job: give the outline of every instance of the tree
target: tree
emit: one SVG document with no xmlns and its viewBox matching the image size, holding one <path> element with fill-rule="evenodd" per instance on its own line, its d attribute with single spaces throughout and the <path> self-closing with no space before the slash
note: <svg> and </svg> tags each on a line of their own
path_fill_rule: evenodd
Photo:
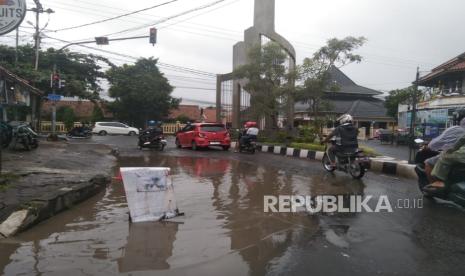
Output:
<svg viewBox="0 0 465 276">
<path fill-rule="evenodd" d="M 353 53 L 353 51 L 360 47 L 365 43 L 366 39 L 363 37 L 354 38 L 349 36 L 341 40 L 335 38 L 328 40 L 326 45 L 321 48 L 314 54 L 312 58 L 305 58 L 302 65 L 298 68 L 299 72 L 299 78 L 303 83 L 297 90 L 297 95 L 296 99 L 306 103 L 310 104 L 310 108 L 316 129 L 320 129 L 324 122 L 319 118 L 320 112 L 323 107 L 328 107 L 329 103 L 324 101 L 324 96 L 325 92 L 330 91 L 334 92 L 338 91 L 337 84 L 329 83 L 331 77 L 330 70 L 333 66 L 340 67 L 355 62 L 361 62 L 362 56 Z"/>
<path fill-rule="evenodd" d="M 394 90 L 389 92 L 389 97 L 388 95 L 385 99 L 385 106 L 387 110 L 387 115 L 391 117 L 397 118 L 398 116 L 398 108 L 399 104 L 406 104 L 412 101 L 411 100 L 411 99 L 414 92 L 414 87 L 412 86 L 407 88 L 403 89 Z"/>
<path fill-rule="evenodd" d="M 177 116 L 174 121 L 177 122 L 184 123 L 182 124 L 190 122 L 192 120 L 186 115 L 182 114 L 178 116 Z"/>
<path fill-rule="evenodd" d="M 118 119 L 140 127 L 144 127 L 148 120 L 154 120 L 158 121 L 162 120 L 168 116 L 170 110 L 178 106 L 180 99 L 173 98 L 171 95 L 173 88 L 168 81 L 160 71 L 157 65 L 158 60 L 153 58 L 145 59 L 138 60 L 134 65 L 124 65 L 120 67 L 115 67 L 107 71 L 108 79 L 111 86 L 109 92 L 110 97 L 115 98 L 114 102 L 110 103 L 109 107 Z"/>
<path fill-rule="evenodd" d="M 35 48 L 30 45 L 18 46 L 18 63 L 15 62 L 15 48 L 7 46 L 0 45 L 0 64 L 17 75 L 26 80 L 33 86 L 41 90 L 46 93 L 50 93 L 50 78 L 55 64 L 61 80 L 66 80 L 66 86 L 58 91 L 55 91 L 59 94 L 67 96 L 78 96 L 82 98 L 94 100 L 99 99 L 99 94 L 102 90 L 100 86 L 100 80 L 106 78 L 105 74 L 102 70 L 101 63 L 114 66 L 109 60 L 103 57 L 72 52 L 68 50 L 62 51 L 58 51 L 52 48 L 40 52 L 40 61 L 38 71 L 35 71 L 33 63 L 35 55 Z"/>
<path fill-rule="evenodd" d="M 104 119 L 104 115 L 102 109 L 96 104 L 95 103 L 93 109 L 92 113 L 91 120 L 93 123 L 101 121 Z"/>
<path fill-rule="evenodd" d="M 270 42 L 263 46 L 259 45 L 252 48 L 248 54 L 249 61 L 248 64 L 241 66 L 234 71 L 234 76 L 239 79 L 245 79 L 247 84 L 243 87 L 251 96 L 251 116 L 257 121 L 262 118 L 266 118 L 266 128 L 276 127 L 277 123 L 278 112 L 285 106 L 289 95 L 293 93 L 294 84 L 292 80 L 293 72 L 289 72 L 286 68 L 287 55 L 280 45 L 274 42 Z"/>
<path fill-rule="evenodd" d="M 71 130 L 74 126 L 74 123 L 76 119 L 76 116 L 73 109 L 69 107 L 60 107 L 57 111 L 57 120 L 60 121 L 64 122 L 65 126 L 67 130 Z"/>
</svg>

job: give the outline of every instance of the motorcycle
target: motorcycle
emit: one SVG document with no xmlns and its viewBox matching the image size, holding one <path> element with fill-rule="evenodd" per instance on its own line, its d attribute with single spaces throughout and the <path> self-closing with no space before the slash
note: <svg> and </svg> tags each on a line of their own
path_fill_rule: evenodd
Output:
<svg viewBox="0 0 465 276">
<path fill-rule="evenodd" d="M 156 149 L 160 151 L 163 151 L 167 144 L 167 142 L 164 137 L 163 134 L 152 134 L 150 130 L 146 130 L 139 135 L 138 146 L 141 151 L 143 148 Z"/>
<path fill-rule="evenodd" d="M 465 174 L 465 165 L 459 165 L 452 168 L 450 173 L 445 182 L 445 188 L 435 191 L 425 190 L 424 187 L 430 184 L 429 180 L 425 171 L 425 166 L 424 161 L 441 153 L 439 152 L 429 150 L 427 146 L 423 145 L 420 150 L 416 155 L 415 160 L 416 166 L 415 171 L 418 176 L 418 186 L 425 198 L 437 198 L 448 201 L 451 201 L 465 208 L 465 181 L 462 179 Z M 416 139 L 415 142 L 419 145 L 424 144 L 423 139 Z"/>
<path fill-rule="evenodd" d="M 83 139 L 90 138 L 92 135 L 92 129 L 91 129 L 87 127 L 75 127 L 67 133 L 67 137 L 69 138 L 78 139 Z"/>
<path fill-rule="evenodd" d="M 38 147 L 39 145 L 38 139 L 38 135 L 35 131 L 30 128 L 28 124 L 19 124 L 13 128 L 13 148 L 16 148 L 17 144 L 22 144 L 25 149 L 28 150 L 34 149 Z"/>
<path fill-rule="evenodd" d="M 244 144 L 240 144 L 239 147 L 239 152 L 246 152 L 252 154 L 254 154 L 256 150 L 257 145 L 255 140 L 251 140 Z"/>
<path fill-rule="evenodd" d="M 355 179 L 361 179 L 365 174 L 368 169 L 370 161 L 368 157 L 364 155 L 363 150 L 357 149 L 349 150 L 345 152 L 336 152 L 336 164 L 337 165 L 333 166 L 329 157 L 329 150 L 330 148 L 327 143 L 325 147 L 325 152 L 322 161 L 324 169 L 329 172 L 333 172 L 337 170 L 348 173 Z M 330 145 L 335 145 L 336 141 L 332 140 Z"/>
</svg>

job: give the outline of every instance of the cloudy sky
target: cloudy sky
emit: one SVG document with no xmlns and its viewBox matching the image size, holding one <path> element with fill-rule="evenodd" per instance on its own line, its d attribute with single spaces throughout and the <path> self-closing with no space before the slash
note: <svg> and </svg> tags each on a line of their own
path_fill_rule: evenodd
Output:
<svg viewBox="0 0 465 276">
<path fill-rule="evenodd" d="M 227 0 L 212 7 L 194 12 L 160 23 L 164 19 L 213 2 L 215 0 L 180 0 L 140 13 L 103 23 L 67 30 L 55 31 L 117 16 L 170 1 L 166 0 L 135 0 L 131 1 L 115 0 L 40 0 L 44 8 L 52 8 L 56 13 L 50 15 L 42 14 L 40 26 L 44 28 L 43 47 L 61 47 L 67 43 L 61 41 L 83 41 L 106 35 L 112 38 L 148 35 L 150 25 L 158 28 L 158 44 L 154 47 L 148 43 L 148 39 L 114 42 L 107 46 L 87 45 L 95 49 L 72 46 L 71 50 L 87 53 L 94 53 L 109 57 L 115 64 L 132 63 L 139 57 L 156 57 L 165 65 L 161 68 L 176 88 L 174 94 L 187 100 L 215 102 L 215 81 L 214 74 L 231 72 L 232 68 L 232 46 L 243 38 L 243 31 L 253 24 L 253 0 Z M 447 60 L 465 52 L 465 37 L 462 32 L 465 4 L 463 0 L 314 0 L 276 0 L 276 30 L 296 47 L 298 63 L 325 44 L 326 40 L 333 37 L 342 38 L 346 36 L 365 36 L 369 42 L 358 51 L 365 59 L 362 63 L 348 65 L 342 69 L 348 76 L 361 85 L 384 91 L 408 86 L 414 78 L 417 65 L 425 72 Z M 35 24 L 34 14 L 29 12 L 20 29 L 21 43 L 32 43 L 31 24 Z M 14 41 L 14 32 L 0 38 L 0 43 L 11 45 Z M 33 0 L 27 0 L 28 7 L 34 7 Z M 172 67 L 173 65 L 187 68 Z"/>
</svg>

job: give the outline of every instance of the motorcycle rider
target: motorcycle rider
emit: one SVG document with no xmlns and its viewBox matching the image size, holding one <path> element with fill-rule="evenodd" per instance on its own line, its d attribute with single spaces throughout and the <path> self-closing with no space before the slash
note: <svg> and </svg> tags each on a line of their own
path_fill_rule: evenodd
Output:
<svg viewBox="0 0 465 276">
<path fill-rule="evenodd" d="M 432 140 L 422 151 L 427 152 L 438 152 L 440 151 L 445 152 L 453 147 L 460 138 L 465 135 L 465 109 L 458 111 L 455 115 L 455 119 L 458 124 L 447 129 L 439 136 Z M 425 172 L 430 182 L 433 182 L 432 173 L 433 169 L 440 158 L 440 154 L 436 154 L 438 155 L 432 157 L 425 160 Z"/>
<path fill-rule="evenodd" d="M 257 140 L 258 135 L 259 133 L 258 124 L 255 122 L 250 121 L 245 123 L 243 129 L 240 134 L 239 139 L 239 147 L 240 147 L 249 143 L 253 140 Z M 237 148 L 236 151 L 237 153 Z"/>
<path fill-rule="evenodd" d="M 460 164 L 461 166 L 465 166 L 465 135 L 463 135 L 452 148 L 441 154 L 439 159 L 435 165 L 433 170 L 431 174 L 433 178 L 437 180 L 433 183 L 427 186 L 423 189 L 433 192 L 445 188 L 445 182 L 450 173 L 452 168 L 456 165 Z"/>
<path fill-rule="evenodd" d="M 162 122 L 157 122 L 154 126 L 150 126 L 147 130 L 143 132 L 140 138 L 144 140 L 144 142 L 152 141 L 154 139 L 164 134 L 162 126 L 163 125 Z"/>
<path fill-rule="evenodd" d="M 339 124 L 333 131 L 333 132 L 326 137 L 321 143 L 322 144 L 328 143 L 334 136 L 336 139 L 336 144 L 331 146 L 328 151 L 331 164 L 334 168 L 336 165 L 336 154 L 339 152 L 351 152 L 355 151 L 358 147 L 358 130 L 353 124 L 353 117 L 349 114 L 344 114 L 336 120 Z"/>
</svg>

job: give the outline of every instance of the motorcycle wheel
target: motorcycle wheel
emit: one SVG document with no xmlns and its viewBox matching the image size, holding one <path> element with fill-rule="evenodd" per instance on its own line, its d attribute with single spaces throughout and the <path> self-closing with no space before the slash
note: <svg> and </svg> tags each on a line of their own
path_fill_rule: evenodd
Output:
<svg viewBox="0 0 465 276">
<path fill-rule="evenodd" d="M 326 171 L 330 172 L 334 172 L 336 168 L 335 169 L 332 165 L 331 167 L 331 162 L 328 155 L 326 154 L 325 154 L 322 160 L 323 166 Z"/>
<path fill-rule="evenodd" d="M 28 151 L 32 150 L 31 149 L 31 147 L 29 141 L 26 139 L 22 141 L 23 147 Z"/>
<path fill-rule="evenodd" d="M 350 164 L 349 171 L 350 175 L 355 179 L 360 179 L 364 176 L 365 172 L 365 168 L 359 163 L 357 162 L 353 162 Z"/>
<path fill-rule="evenodd" d="M 34 141 L 33 142 L 31 146 L 33 149 L 37 149 L 39 145 L 38 141 L 36 140 Z"/>
</svg>

